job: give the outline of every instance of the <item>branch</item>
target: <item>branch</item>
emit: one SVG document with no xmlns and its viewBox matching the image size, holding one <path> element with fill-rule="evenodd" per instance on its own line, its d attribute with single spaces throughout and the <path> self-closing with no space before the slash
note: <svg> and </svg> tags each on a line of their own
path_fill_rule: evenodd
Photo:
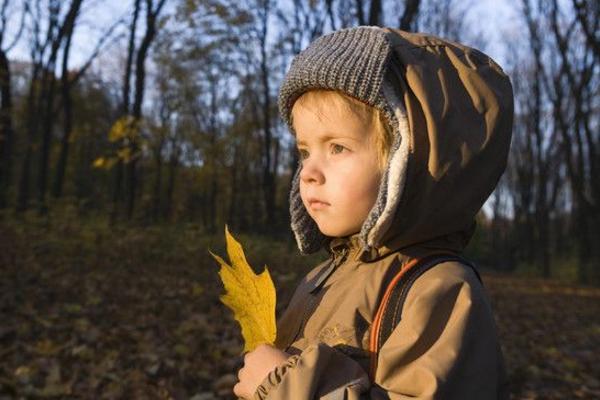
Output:
<svg viewBox="0 0 600 400">
<path fill-rule="evenodd" d="M 598 12 L 591 19 L 595 21 L 595 25 L 593 28 L 589 26 L 586 17 L 587 11 L 584 5 L 585 3 L 581 1 L 576 0 L 572 0 L 572 4 L 575 10 L 575 13 L 577 20 L 581 26 L 587 42 L 588 46 L 592 48 L 594 53 L 595 58 L 600 58 L 600 38 L 594 33 L 598 33 L 598 20 L 600 16 Z M 600 8 L 596 7 L 596 11 Z"/>
<path fill-rule="evenodd" d="M 104 44 L 111 36 L 116 27 L 123 23 L 125 19 L 124 15 L 112 25 L 104 34 L 97 43 L 91 55 L 70 81 L 69 83 L 70 85 L 78 82 L 81 77 L 85 74 L 95 58 L 99 55 L 102 48 Z"/>
<path fill-rule="evenodd" d="M 400 30 L 410 31 L 415 18 L 418 15 L 420 3 L 420 0 L 406 0 L 405 9 L 400 21 Z"/>
</svg>

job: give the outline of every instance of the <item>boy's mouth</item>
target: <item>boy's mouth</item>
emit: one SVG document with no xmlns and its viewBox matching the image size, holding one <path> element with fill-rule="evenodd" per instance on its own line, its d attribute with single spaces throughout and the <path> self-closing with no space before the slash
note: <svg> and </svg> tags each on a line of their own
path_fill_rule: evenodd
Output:
<svg viewBox="0 0 600 400">
<path fill-rule="evenodd" d="M 330 204 L 321 200 L 314 198 L 309 198 L 308 201 L 309 206 L 311 209 L 316 210 L 324 208 L 330 205 Z"/>
</svg>

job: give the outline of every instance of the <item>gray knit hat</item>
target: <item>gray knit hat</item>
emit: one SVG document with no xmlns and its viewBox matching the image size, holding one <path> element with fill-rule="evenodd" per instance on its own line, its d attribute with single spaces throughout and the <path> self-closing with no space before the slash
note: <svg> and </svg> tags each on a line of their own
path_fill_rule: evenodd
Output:
<svg viewBox="0 0 600 400">
<path fill-rule="evenodd" d="M 364 250 L 380 245 L 379 241 L 391 225 L 397 205 L 404 187 L 406 163 L 408 156 L 408 141 L 400 139 L 408 135 L 408 125 L 405 111 L 398 92 L 401 84 L 397 82 L 399 66 L 391 46 L 387 31 L 378 27 L 357 27 L 337 31 L 319 38 L 310 44 L 306 49 L 296 56 L 281 86 L 279 96 L 279 108 L 282 117 L 292 131 L 290 117 L 293 104 L 303 93 L 312 89 L 328 89 L 342 92 L 380 110 L 388 123 L 393 138 L 387 167 L 383 174 L 376 202 L 364 222 L 359 235 L 360 242 Z M 301 164 L 299 164 L 295 173 L 290 194 L 290 205 L 291 225 L 300 251 L 304 254 L 314 253 L 333 239 L 322 234 L 308 213 L 301 199 L 299 187 Z"/>
</svg>

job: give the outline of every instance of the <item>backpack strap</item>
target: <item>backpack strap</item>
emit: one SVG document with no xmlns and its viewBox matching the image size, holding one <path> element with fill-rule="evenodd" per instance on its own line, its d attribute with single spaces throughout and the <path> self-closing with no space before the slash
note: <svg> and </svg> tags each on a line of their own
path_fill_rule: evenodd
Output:
<svg viewBox="0 0 600 400">
<path fill-rule="evenodd" d="M 401 268 L 396 274 L 390 282 L 385 291 L 374 319 L 371 326 L 369 351 L 371 358 L 371 369 L 370 371 L 371 379 L 374 379 L 377 366 L 377 360 L 380 349 L 401 320 L 402 309 L 410 289 L 416 280 L 424 273 L 435 266 L 444 262 L 453 261 L 459 262 L 472 268 L 481 283 L 481 278 L 477 270 L 473 264 L 461 257 L 454 254 L 436 254 L 420 259 L 412 259 Z"/>
</svg>

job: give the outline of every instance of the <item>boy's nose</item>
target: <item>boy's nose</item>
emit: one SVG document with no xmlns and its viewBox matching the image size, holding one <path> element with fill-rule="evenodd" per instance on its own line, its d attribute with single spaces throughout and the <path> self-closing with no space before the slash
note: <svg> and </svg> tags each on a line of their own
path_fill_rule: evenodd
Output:
<svg viewBox="0 0 600 400">
<path fill-rule="evenodd" d="M 324 176 L 321 169 L 317 164 L 317 163 L 311 160 L 305 160 L 302 165 L 302 168 L 300 174 L 300 179 L 305 183 L 311 183 L 322 184 L 324 181 Z"/>
</svg>

